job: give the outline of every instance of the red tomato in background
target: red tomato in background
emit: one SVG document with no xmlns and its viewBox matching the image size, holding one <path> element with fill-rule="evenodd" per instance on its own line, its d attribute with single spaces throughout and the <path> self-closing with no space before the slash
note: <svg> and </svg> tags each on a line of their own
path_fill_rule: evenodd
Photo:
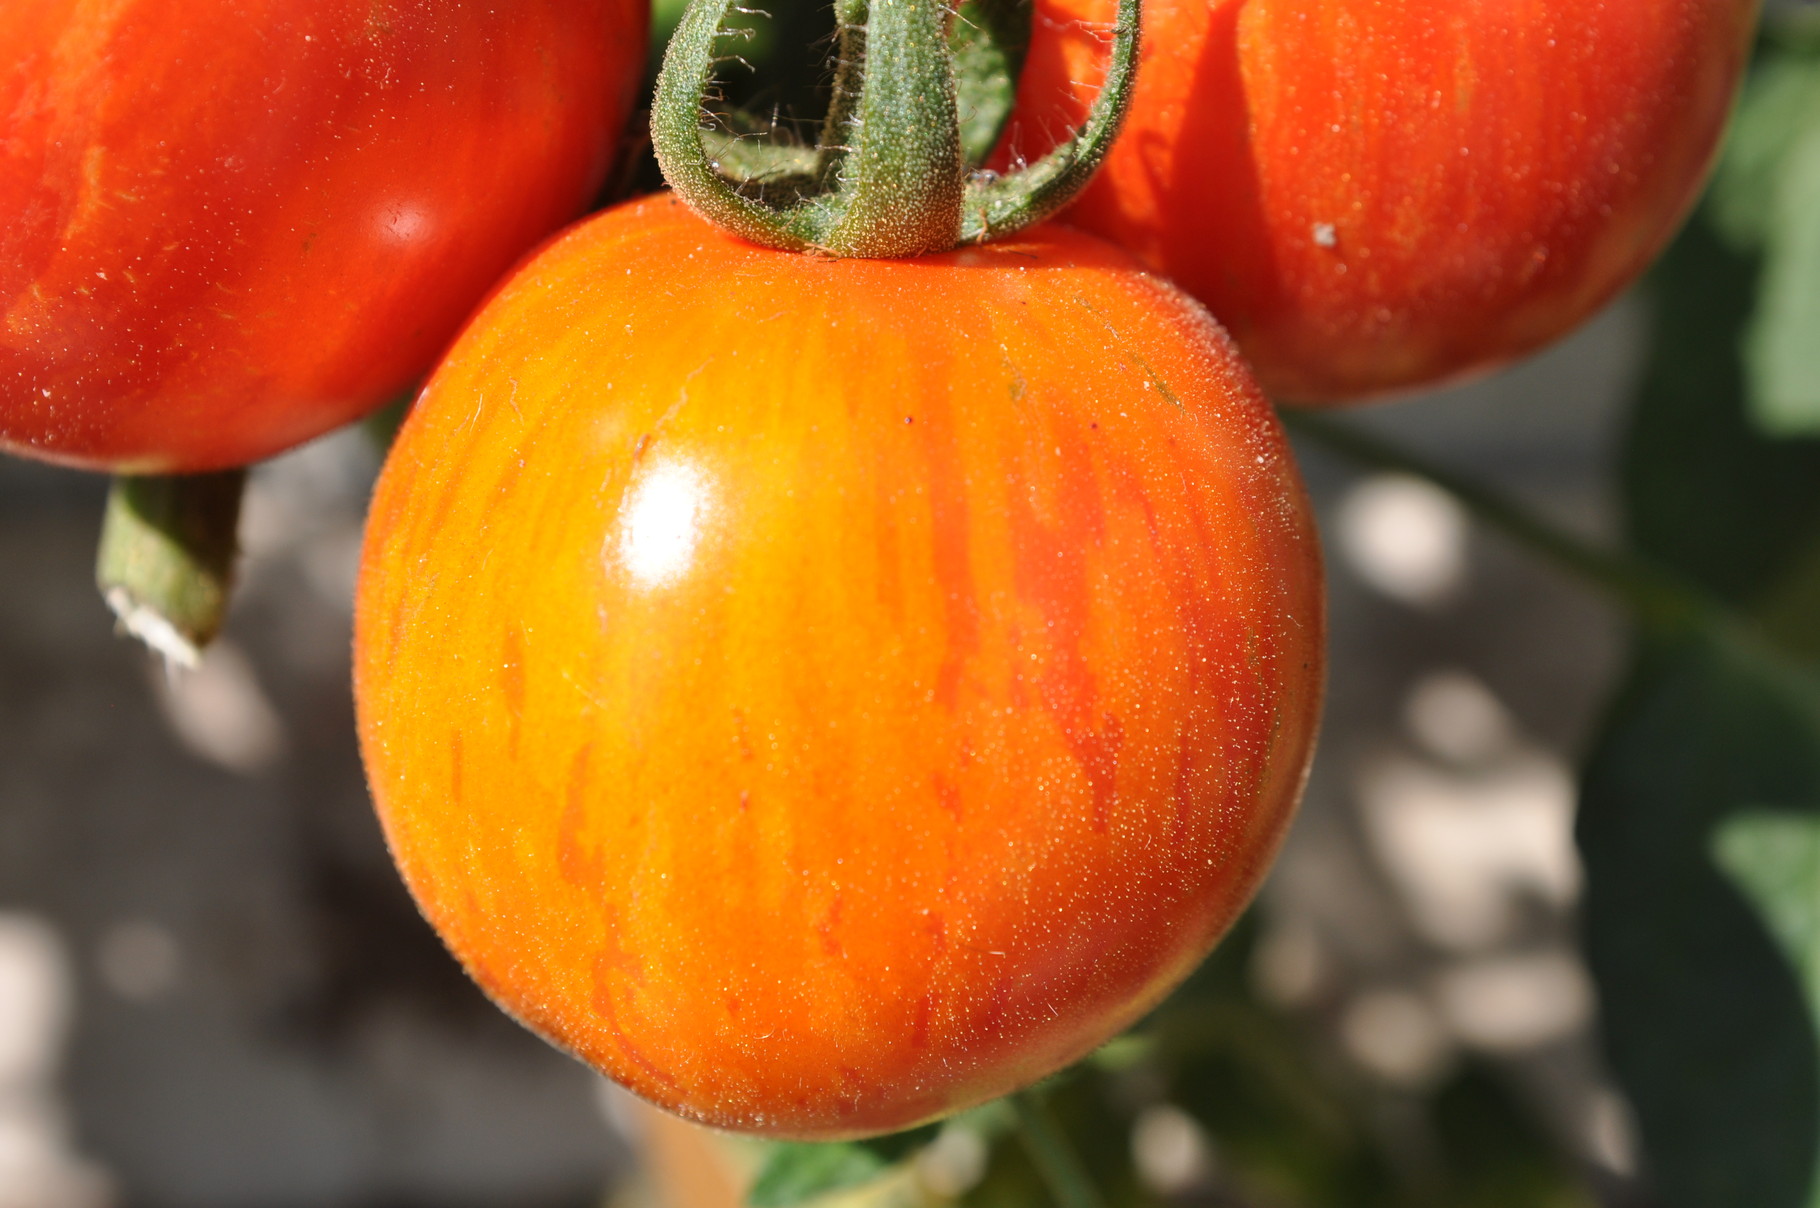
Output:
<svg viewBox="0 0 1820 1208">
<path fill-rule="evenodd" d="M 1423 387 L 1493 368 L 1565 334 L 1626 286 L 1662 248 L 1695 198 L 1721 134 L 1754 26 L 1755 0 L 1148 0 L 1137 99 L 1106 168 L 1064 219 L 1123 245 L 1205 302 L 1232 333 L 1271 394 L 1294 401 L 1334 402 Z M 1103 75 L 1104 31 L 1114 0 L 1036 0 L 1035 36 L 1001 159 L 1041 154 L 1053 133 L 1079 120 Z"/>
<path fill-rule="evenodd" d="M 647 49 L 643 0 L 381 0 L 8 0 L 0 6 L 0 448 L 94 469 L 193 470 L 247 463 L 324 432 L 392 397 L 425 371 L 487 288 L 532 244 L 584 208 L 613 156 Z"/>
<path fill-rule="evenodd" d="M 363 755 L 387 838 L 419 905 L 482 986 L 523 1021 L 662 1106 L 722 1127 L 822 1138 L 893 1130 L 1000 1095 L 1086 1054 L 1156 1002 L 1208 952 L 1262 879 L 1298 798 L 1314 740 L 1322 677 L 1322 585 L 1311 516 L 1280 427 L 1241 361 L 1205 311 L 1101 241 L 1053 226 L 978 249 L 902 261 L 835 260 L 760 249 L 721 234 L 664 195 L 601 214 L 550 245 L 498 291 L 449 352 L 399 435 L 373 500 L 357 602 L 355 670 Z"/>
</svg>

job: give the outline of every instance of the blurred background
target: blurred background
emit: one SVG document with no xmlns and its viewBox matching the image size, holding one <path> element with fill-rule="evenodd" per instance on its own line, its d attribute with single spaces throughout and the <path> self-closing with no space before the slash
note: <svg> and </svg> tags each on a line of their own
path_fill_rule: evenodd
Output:
<svg viewBox="0 0 1820 1208">
<path fill-rule="evenodd" d="M 398 884 L 372 818 L 355 749 L 348 678 L 352 587 L 364 506 L 381 454 L 372 433 L 354 428 L 257 468 L 245 509 L 241 582 L 227 631 L 195 673 L 175 675 L 114 632 L 91 578 L 105 483 L 97 477 L 0 459 L 0 904 L 0 1208 L 377 1208 L 610 1205 L 620 1208 L 716 1208 L 737 1203 L 1046 1205 L 1003 1109 L 987 1108 L 894 1145 L 816 1151 L 716 1138 L 648 1112 L 502 1017 L 449 960 Z M 1622 971 L 1622 928 L 1587 946 L 1586 886 L 1636 886 L 1582 865 L 1609 850 L 1575 813 L 1589 793 L 1619 799 L 1628 769 L 1670 767 L 1713 728 L 1700 707 L 1638 739 L 1629 718 L 1664 663 L 1616 606 L 1481 522 L 1428 478 L 1375 469 L 1299 439 L 1330 562 L 1332 657 L 1324 736 L 1301 817 L 1258 905 L 1198 975 L 1145 1025 L 1048 1087 L 1049 1101 L 1113 1203 L 1259 1207 L 1715 1205 L 1792 1208 L 1808 1203 L 1820 1094 L 1807 1015 L 1783 1064 L 1800 1075 L 1733 1125 L 1762 1144 L 1689 1159 L 1660 1088 L 1705 1076 L 1675 1033 L 1631 1027 L 1650 982 Z M 1768 203 L 1803 131 L 1820 130 L 1820 44 L 1799 21 L 1813 5 L 1783 4 L 1716 195 L 1653 279 L 1564 344 L 1487 382 L 1346 416 L 1360 428 L 1508 495 L 1569 535 L 1646 553 L 1777 628 L 1794 648 L 1820 652 L 1820 560 L 1820 423 L 1773 431 L 1756 417 L 1746 345 L 1763 288 L 1820 290 L 1819 173 L 1779 211 Z M 1756 974 L 1670 962 L 1671 986 L 1708 982 L 1750 1002 Z M 1803 1002 L 1791 964 L 1770 954 L 1770 995 Z M 1810 951 L 1820 879 L 1787 881 L 1808 908 Z M 1670 877 L 1635 891 L 1705 901 Z M 1768 1181 L 1700 1182 L 1729 1163 Z"/>
</svg>

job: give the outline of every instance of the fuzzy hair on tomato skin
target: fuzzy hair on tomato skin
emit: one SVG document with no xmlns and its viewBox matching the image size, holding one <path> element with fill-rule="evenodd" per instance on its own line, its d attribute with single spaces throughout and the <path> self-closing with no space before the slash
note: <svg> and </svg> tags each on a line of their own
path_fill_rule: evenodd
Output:
<svg viewBox="0 0 1820 1208">
<path fill-rule="evenodd" d="M 377 496 L 360 589 L 360 720 L 383 822 L 418 901 L 477 978 L 531 1025 L 661 1105 L 724 1126 L 819 1138 L 887 1131 L 994 1096 L 1089 1051 L 1183 977 L 1243 904 L 1280 836 L 1305 772 L 1320 692 L 1320 569 L 1300 485 L 1264 401 L 1200 316 L 1103 245 L 1065 234 L 913 265 L 815 263 L 730 243 L 654 198 L 575 230 L 497 296 L 446 361 L 402 434 Z M 699 487 L 687 569 L 639 561 L 625 530 L 653 489 L 683 499 Z M 1236 672 L 1191 691 L 1198 656 Z M 1043 376 L 1073 362 L 1088 374 L 1071 389 Z M 1159 392 L 1129 357 L 1135 349 L 1167 387 Z M 670 578 L 634 585 L 636 565 Z"/>
</svg>

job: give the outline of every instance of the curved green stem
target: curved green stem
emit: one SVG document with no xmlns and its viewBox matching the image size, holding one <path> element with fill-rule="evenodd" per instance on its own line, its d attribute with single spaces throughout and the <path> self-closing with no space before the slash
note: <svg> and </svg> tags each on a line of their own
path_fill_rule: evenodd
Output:
<svg viewBox="0 0 1820 1208">
<path fill-rule="evenodd" d="M 1035 1088 L 1027 1088 L 1008 1098 L 1018 1121 L 1021 1138 L 1031 1159 L 1061 1208 L 1104 1208 L 1105 1203 L 1064 1133 L 1052 1118 L 1044 1101 Z"/>
<path fill-rule="evenodd" d="M 1059 211 L 1083 190 L 1110 151 L 1129 108 L 1136 81 L 1141 20 L 1141 0 L 1120 0 L 1107 77 L 1079 131 L 1037 162 L 1013 174 L 997 179 L 979 179 L 968 184 L 961 243 L 977 244 L 1028 227 Z"/>
<path fill-rule="evenodd" d="M 720 174 L 720 162 L 710 156 L 704 143 L 702 119 L 710 116 L 701 100 L 711 85 L 716 62 L 715 43 L 733 0 L 691 0 L 670 42 L 657 83 L 650 120 L 653 148 L 667 181 L 692 208 L 717 225 L 753 242 L 789 250 L 808 250 L 816 224 L 802 220 L 806 215 L 776 209 L 736 188 Z"/>
<path fill-rule="evenodd" d="M 1284 408 L 1279 412 L 1287 428 L 1354 461 L 1383 470 L 1404 473 L 1429 481 L 1455 498 L 1471 515 L 1627 607 L 1646 628 L 1663 631 L 1710 625 L 1735 626 L 1737 622 L 1720 603 L 1661 568 L 1631 552 L 1601 547 L 1562 529 L 1484 485 L 1359 428 L 1307 411 Z"/>
<path fill-rule="evenodd" d="M 969 171 L 968 155 L 984 155 L 981 143 L 1005 116 L 979 100 L 996 91 L 1008 113 L 1011 68 L 1023 53 L 1012 29 L 1018 9 L 981 14 L 995 25 L 976 36 L 953 38 L 954 11 L 939 0 L 838 0 L 839 36 L 834 98 L 813 158 L 794 148 L 745 145 L 738 133 L 707 135 L 705 98 L 715 85 L 716 45 L 735 0 L 691 0 L 665 55 L 651 114 L 652 145 L 667 179 L 683 202 L 722 228 L 762 246 L 854 257 L 898 258 L 943 251 L 1005 235 L 1048 217 L 1080 192 L 1109 149 L 1130 102 L 1137 66 L 1141 0 L 1121 0 L 1107 80 L 1080 131 L 1040 161 L 1005 176 Z M 959 42 L 969 71 L 988 73 L 988 81 L 969 80 L 968 142 L 964 148 L 953 45 Z"/>
<path fill-rule="evenodd" d="M 202 648 L 219 632 L 227 610 L 236 556 L 238 521 L 246 471 L 240 468 L 196 475 L 117 475 L 109 494 L 97 559 L 97 584 L 123 630 L 138 638 L 172 664 L 195 668 Z"/>
<path fill-rule="evenodd" d="M 947 45 L 947 10 L 933 0 L 876 0 L 838 5 L 841 27 L 834 103 L 813 177 L 790 176 L 735 184 L 722 175 L 720 162 L 709 155 L 702 136 L 702 98 L 713 82 L 714 44 L 733 0 L 692 0 L 671 42 L 659 79 L 652 114 L 652 143 L 667 179 L 682 199 L 709 220 L 750 241 L 786 250 L 869 257 L 910 256 L 956 244 L 963 174 L 951 57 Z M 785 204 L 771 203 L 780 192 Z"/>
</svg>

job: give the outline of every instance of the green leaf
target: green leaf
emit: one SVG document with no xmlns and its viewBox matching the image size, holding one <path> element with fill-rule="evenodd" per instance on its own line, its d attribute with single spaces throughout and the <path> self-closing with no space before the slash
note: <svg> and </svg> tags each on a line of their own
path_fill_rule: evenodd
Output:
<svg viewBox="0 0 1820 1208">
<path fill-rule="evenodd" d="M 1751 418 L 1768 435 L 1820 435 L 1820 55 L 1786 47 L 1767 50 L 1743 94 L 1708 198 L 1707 213 L 1714 227 L 1736 252 L 1763 255 L 1763 275 L 1744 341 Z"/>
<path fill-rule="evenodd" d="M 955 59 L 958 110 L 960 115 L 963 155 L 968 166 L 978 166 L 991 153 L 1011 113 L 1030 38 L 1034 5 L 1031 0 L 965 0 L 959 10 L 950 40 Z"/>
<path fill-rule="evenodd" d="M 1752 612 L 1768 638 L 1780 648 L 1820 666 L 1820 532 L 1795 556 L 1776 584 Z"/>
<path fill-rule="evenodd" d="M 767 1146 L 768 1154 L 746 1199 L 751 1208 L 787 1208 L 879 1179 L 895 1164 L 905 1160 L 934 1138 L 939 1126 L 930 1125 L 856 1142 L 820 1143 L 777 1142 Z"/>
<path fill-rule="evenodd" d="M 1777 191 L 1792 150 L 1820 118 L 1820 61 L 1802 55 L 1767 54 L 1744 88 L 1723 149 L 1706 203 L 1709 216 L 1720 234 L 1738 251 L 1758 252 L 1768 239 L 1774 220 Z"/>
<path fill-rule="evenodd" d="M 1814 1203 L 1816 1158 L 1820 1153 L 1820 1050 L 1803 979 L 1778 940 L 1796 927 L 1791 903 L 1820 894 L 1820 863 L 1796 853 L 1764 856 L 1769 835 L 1758 818 L 1765 805 L 1813 827 L 1820 797 L 1820 688 L 1777 658 L 1725 635 L 1707 635 L 1642 652 L 1585 772 L 1578 832 L 1588 881 L 1585 917 L 1588 956 L 1601 992 L 1603 1026 L 1610 1060 L 1634 1103 L 1659 1197 L 1669 1208 L 1807 1208 Z"/>
<path fill-rule="evenodd" d="M 1751 901 L 1785 955 L 1798 972 L 1805 991 L 1810 1016 L 1820 1017 L 1820 819 L 1810 815 L 1764 812 L 1741 813 L 1720 823 L 1713 848 L 1716 862 Z"/>
<path fill-rule="evenodd" d="M 651 12 L 650 43 L 650 57 L 654 63 L 661 60 L 663 50 L 681 19 L 688 0 L 653 0 Z"/>
<path fill-rule="evenodd" d="M 1734 606 L 1755 610 L 1777 591 L 1804 549 L 1820 549 L 1820 440 L 1775 440 L 1756 430 L 1747 417 L 1740 343 L 1758 275 L 1756 261 L 1725 245 L 1703 214 L 1690 224 L 1652 274 L 1648 291 L 1654 319 L 1649 360 L 1623 452 L 1622 479 L 1629 542 L 1635 549 Z"/>
<path fill-rule="evenodd" d="M 747 1196 L 747 1203 L 753 1208 L 788 1208 L 836 1191 L 858 1186 L 879 1177 L 888 1169 L 890 1163 L 867 1147 L 853 1143 L 780 1143 L 774 1146 Z"/>
<path fill-rule="evenodd" d="M 1773 194 L 1774 203 L 1764 243 L 1766 260 L 1756 308 L 1745 340 L 1752 417 L 1765 432 L 1774 435 L 1820 435 L 1820 103 L 1809 112 L 1802 134 L 1787 156 Z"/>
<path fill-rule="evenodd" d="M 1728 604 L 1756 627 L 1751 638 L 1718 629 L 1642 650 L 1585 771 L 1579 834 L 1587 871 L 1586 933 L 1610 1059 L 1635 1105 L 1660 1199 L 1671 1208 L 1816 1208 L 1820 1131 L 1820 1043 L 1808 937 L 1820 894 L 1820 686 L 1797 666 L 1820 655 L 1820 442 L 1799 433 L 1820 433 L 1820 60 L 1786 49 L 1767 56 L 1750 84 L 1710 198 L 1652 275 L 1653 348 L 1624 451 L 1623 480 L 1629 538 L 1634 548 Z"/>
</svg>

